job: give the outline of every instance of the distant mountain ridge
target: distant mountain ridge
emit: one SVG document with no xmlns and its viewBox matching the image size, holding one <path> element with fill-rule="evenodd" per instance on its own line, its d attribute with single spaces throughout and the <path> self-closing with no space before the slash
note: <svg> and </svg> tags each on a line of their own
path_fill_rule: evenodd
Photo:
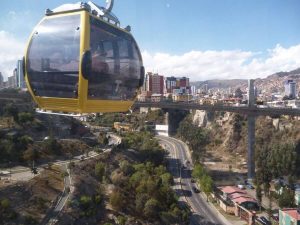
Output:
<svg viewBox="0 0 300 225">
<path fill-rule="evenodd" d="M 262 78 L 255 79 L 255 85 L 258 89 L 259 90 L 265 91 L 269 93 L 276 92 L 283 92 L 284 90 L 284 82 L 287 80 L 294 80 L 297 84 L 297 93 L 300 89 L 300 68 L 296 69 L 288 72 L 278 72 L 274 74 L 270 75 L 265 78 L 260 79 Z M 206 83 L 208 85 L 208 89 L 227 89 L 231 87 L 234 90 L 238 88 L 241 88 L 242 90 L 246 90 L 248 84 L 248 80 L 246 79 L 234 79 L 222 80 L 214 79 L 216 80 L 211 80 L 191 82 L 191 86 L 192 85 L 196 86 L 196 88 L 203 88 Z"/>
</svg>

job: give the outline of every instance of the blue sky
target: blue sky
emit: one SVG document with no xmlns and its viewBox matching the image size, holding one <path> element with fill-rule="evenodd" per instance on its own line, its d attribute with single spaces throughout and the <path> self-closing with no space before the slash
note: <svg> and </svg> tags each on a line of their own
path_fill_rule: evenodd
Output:
<svg viewBox="0 0 300 225">
<path fill-rule="evenodd" d="M 292 58 L 300 55 L 300 0 L 191 0 L 187 1 L 177 0 L 115 0 L 115 5 L 113 11 L 119 18 L 122 26 L 131 25 L 133 33 L 143 53 L 145 64 L 148 70 L 170 75 L 190 75 L 193 80 L 201 80 L 209 78 L 236 78 L 241 74 L 246 77 L 265 76 L 278 70 L 288 70 L 300 67 L 299 60 Z M 0 47 L 5 48 L 3 43 L 7 38 L 11 42 L 18 42 L 15 55 L 25 54 L 20 49 L 24 46 L 33 28 L 43 16 L 46 8 L 54 8 L 65 3 L 72 3 L 72 1 L 52 0 L 11 0 L 2 2 L 0 10 L 0 36 L 2 43 Z M 10 71 L 3 59 L 5 53 L 0 54 L 0 71 Z M 106 2 L 102 0 L 94 2 L 103 6 Z"/>
</svg>

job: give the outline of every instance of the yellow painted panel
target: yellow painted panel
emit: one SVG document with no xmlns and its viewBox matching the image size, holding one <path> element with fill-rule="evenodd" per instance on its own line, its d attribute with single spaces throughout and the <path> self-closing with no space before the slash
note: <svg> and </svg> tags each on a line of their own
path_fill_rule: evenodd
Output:
<svg viewBox="0 0 300 225">
<path fill-rule="evenodd" d="M 134 102 L 132 101 L 122 101 L 104 100 L 87 100 L 86 105 L 86 110 L 84 111 L 85 113 L 100 112 L 124 112 L 128 111 L 131 106 L 132 106 Z"/>
<path fill-rule="evenodd" d="M 78 107 L 78 99 L 73 99 L 59 98 L 41 97 L 36 97 L 36 98 L 39 103 L 39 107 L 43 109 L 55 111 L 70 112 L 76 112 L 80 113 L 80 109 Z"/>
</svg>

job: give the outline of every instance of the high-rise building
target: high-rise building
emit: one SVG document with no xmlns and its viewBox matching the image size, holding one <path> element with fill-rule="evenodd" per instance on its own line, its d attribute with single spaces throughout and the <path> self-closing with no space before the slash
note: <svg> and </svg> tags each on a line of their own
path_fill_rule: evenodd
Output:
<svg viewBox="0 0 300 225">
<path fill-rule="evenodd" d="M 292 80 L 287 80 L 287 82 L 286 80 L 284 84 L 285 90 L 285 95 L 289 97 L 290 98 L 295 99 L 296 97 L 296 82 L 295 82 Z"/>
<path fill-rule="evenodd" d="M 0 88 L 4 87 L 4 79 L 2 74 L 0 71 Z"/>
<path fill-rule="evenodd" d="M 17 71 L 16 73 L 17 87 L 24 89 L 22 88 L 26 88 L 26 84 L 24 79 L 23 66 L 23 62 L 22 60 L 18 60 L 17 63 Z"/>
<path fill-rule="evenodd" d="M 208 84 L 204 84 L 203 89 L 204 93 L 206 93 L 207 95 L 208 91 Z"/>
<path fill-rule="evenodd" d="M 177 93 L 179 88 L 180 90 L 180 92 L 183 93 L 188 93 L 188 95 L 191 91 L 191 88 L 189 84 L 189 78 L 185 77 L 167 77 L 165 83 L 165 91 L 166 93 L 170 93 L 172 94 L 175 89 Z"/>
<path fill-rule="evenodd" d="M 147 81 L 147 91 L 149 91 L 153 94 L 163 94 L 164 88 L 164 76 L 156 74 L 151 73 L 147 73 L 146 79 Z"/>
<path fill-rule="evenodd" d="M 5 87 L 10 88 L 16 88 L 17 86 L 17 69 L 14 69 L 13 74 L 12 76 L 8 77 L 7 86 Z"/>
</svg>

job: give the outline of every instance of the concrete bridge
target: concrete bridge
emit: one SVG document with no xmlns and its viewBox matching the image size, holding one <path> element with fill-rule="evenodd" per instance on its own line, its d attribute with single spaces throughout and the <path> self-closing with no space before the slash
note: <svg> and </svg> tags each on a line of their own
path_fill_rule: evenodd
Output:
<svg viewBox="0 0 300 225">
<path fill-rule="evenodd" d="M 219 111 L 223 111 L 236 113 L 249 115 L 254 116 L 276 116 L 285 115 L 296 116 L 300 116 L 300 109 L 290 108 L 281 108 L 273 107 L 265 108 L 261 108 L 258 106 L 238 106 L 216 105 L 201 105 L 196 103 L 180 102 L 135 102 L 133 108 L 142 108 L 140 107 L 151 108 L 173 109 L 190 110 L 203 110 L 212 112 Z"/>
<path fill-rule="evenodd" d="M 249 80 L 248 87 L 248 106 L 231 106 L 218 104 L 216 105 L 203 105 L 195 103 L 187 102 L 135 102 L 133 108 L 137 108 L 146 107 L 167 109 L 188 110 L 203 110 L 212 112 L 219 111 L 234 112 L 232 113 L 246 114 L 248 118 L 248 149 L 247 153 L 248 155 L 247 159 L 248 173 L 248 179 L 252 180 L 255 176 L 255 156 L 254 158 L 255 150 L 255 116 L 278 116 L 283 115 L 296 116 L 300 116 L 300 109 L 289 108 L 285 108 L 269 107 L 265 108 L 255 105 L 254 86 L 254 80 Z"/>
</svg>

